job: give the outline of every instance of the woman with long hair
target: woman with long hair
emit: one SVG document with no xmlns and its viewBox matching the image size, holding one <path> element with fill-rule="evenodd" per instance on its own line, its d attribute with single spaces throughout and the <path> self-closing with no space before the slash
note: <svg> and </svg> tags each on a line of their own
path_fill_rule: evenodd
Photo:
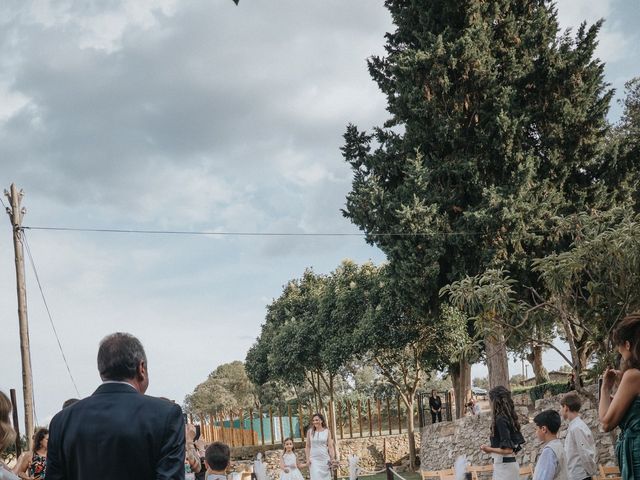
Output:
<svg viewBox="0 0 640 480">
<path fill-rule="evenodd" d="M 599 412 L 599 418 L 604 431 L 610 431 L 619 426 L 621 430 L 616 446 L 616 453 L 618 462 L 623 480 L 640 479 L 640 311 L 626 316 L 616 328 L 613 334 L 613 342 L 617 347 L 622 359 L 621 370 L 607 369 L 604 374 L 600 393 Z M 612 397 L 612 391 L 616 383 L 618 388 Z"/>
<path fill-rule="evenodd" d="M 12 405 L 10 399 L 0 390 L 0 452 L 4 451 L 9 445 L 15 441 L 16 434 L 10 422 L 10 415 L 12 411 Z M 0 480 L 17 480 L 17 478 L 9 468 L 0 459 Z"/>
<path fill-rule="evenodd" d="M 492 419 L 490 445 L 481 445 L 480 449 L 484 452 L 492 455 L 494 464 L 493 476 L 494 480 L 519 480 L 519 467 L 514 454 L 520 451 L 525 441 L 522 435 L 519 423 L 510 391 L 501 385 L 489 390 L 489 397 L 492 413 Z"/>
<path fill-rule="evenodd" d="M 25 452 L 20 458 L 13 471 L 20 478 L 24 480 L 39 480 L 45 478 L 46 468 L 46 462 L 49 431 L 45 428 L 39 428 L 34 435 L 33 439 L 34 443 L 33 451 Z"/>
<path fill-rule="evenodd" d="M 312 418 L 312 424 L 307 432 L 305 451 L 310 474 L 310 480 L 331 480 L 331 469 L 332 465 L 335 460 L 335 452 L 331 432 L 328 428 L 323 414 L 315 413 Z"/>
</svg>

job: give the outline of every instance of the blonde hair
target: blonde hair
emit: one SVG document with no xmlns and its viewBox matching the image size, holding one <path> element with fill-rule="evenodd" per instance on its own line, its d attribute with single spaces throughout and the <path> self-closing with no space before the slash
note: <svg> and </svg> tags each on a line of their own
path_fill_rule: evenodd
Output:
<svg viewBox="0 0 640 480">
<path fill-rule="evenodd" d="M 10 415 L 12 411 L 12 405 L 10 399 L 0 390 L 0 452 L 9 446 L 15 440 L 16 434 L 10 422 Z"/>
</svg>

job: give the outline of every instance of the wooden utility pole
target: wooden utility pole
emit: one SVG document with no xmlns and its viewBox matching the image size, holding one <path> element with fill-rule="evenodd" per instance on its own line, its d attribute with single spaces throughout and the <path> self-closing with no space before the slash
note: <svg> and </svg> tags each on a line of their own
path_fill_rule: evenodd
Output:
<svg viewBox="0 0 640 480">
<path fill-rule="evenodd" d="M 32 375 L 29 340 L 26 291 L 24 265 L 24 252 L 21 226 L 23 215 L 27 212 L 21 206 L 21 201 L 24 194 L 22 190 L 18 191 L 16 184 L 11 184 L 9 192 L 4 191 L 11 205 L 8 210 L 13 230 L 13 234 L 17 287 L 18 313 L 20 341 L 25 419 L 25 431 L 30 451 L 33 447 L 33 441 L 32 437 L 34 432 L 33 403 Z"/>
<path fill-rule="evenodd" d="M 16 393 L 15 389 L 10 389 L 10 397 L 12 405 L 12 413 L 13 427 L 16 433 L 15 445 L 16 451 L 16 460 L 21 456 L 22 450 L 19 425 L 17 409 L 18 407 L 16 397 Z"/>
</svg>

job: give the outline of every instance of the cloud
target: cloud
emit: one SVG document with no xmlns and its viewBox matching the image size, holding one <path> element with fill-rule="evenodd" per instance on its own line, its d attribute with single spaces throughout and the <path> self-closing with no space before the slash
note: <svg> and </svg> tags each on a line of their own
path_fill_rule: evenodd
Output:
<svg viewBox="0 0 640 480">
<path fill-rule="evenodd" d="M 79 202 L 126 212 L 132 222 L 157 220 L 164 225 L 175 225 L 184 220 L 203 225 L 213 217 L 231 220 L 222 207 L 260 216 L 266 193 L 281 190 L 281 206 L 290 194 L 284 190 L 300 193 L 310 185 L 319 185 L 348 174 L 338 149 L 345 124 L 353 120 L 373 124 L 384 119 L 384 102 L 364 68 L 364 58 L 378 48 L 388 20 L 385 10 L 337 3 L 310 6 L 291 1 L 275 9 L 268 1 L 246 6 L 242 12 L 226 5 L 202 0 L 190 2 L 148 1 L 135 8 L 128 2 L 109 2 L 103 7 L 81 7 L 68 1 L 54 8 L 39 3 L 4 35 L 20 39 L 10 47 L 22 58 L 14 67 L 8 95 L 21 100 L 5 113 L 5 125 L 0 130 L 0 153 L 18 177 L 29 178 L 29 188 L 67 205 Z M 244 184 L 253 191 L 246 201 Z M 169 208 L 172 204 L 175 215 L 163 215 Z"/>
<path fill-rule="evenodd" d="M 385 99 L 367 73 L 365 58 L 383 53 L 384 33 L 392 28 L 384 3 L 367 0 L 280 1 L 256 0 L 235 5 L 227 1 L 195 0 L 108 0 L 96 2 L 8 0 L 0 5 L 0 181 L 5 188 L 13 180 L 26 191 L 27 225 L 229 231 L 298 232 L 358 232 L 340 213 L 352 176 L 339 151 L 346 123 L 353 122 L 366 129 L 386 120 Z M 118 329 L 139 335 L 147 348 L 152 371 L 152 392 L 180 400 L 219 363 L 242 358 L 264 319 L 264 306 L 280 293 L 282 285 L 311 265 L 319 272 L 331 272 L 343 258 L 382 260 L 383 255 L 358 237 L 193 237 L 92 234 L 28 231 L 29 238 L 59 332 L 83 395 L 89 393 L 98 381 L 95 369 L 96 345 L 104 335 Z M 29 274 L 29 296 L 38 409 L 45 417 L 73 393 L 32 278 Z M 600 46 L 604 60 L 615 64 L 611 79 L 629 78 L 628 62 L 618 54 L 633 47 L 627 23 L 622 29 L 613 17 L 620 3 L 571 0 L 559 5 L 563 27 L 607 16 Z M 14 320 L 0 340 L 0 350 L 13 362 L 0 376 L 0 385 L 20 385 L 17 324 Z M 16 312 L 13 261 L 6 247 L 0 265 L 0 306 L 5 312 Z"/>
</svg>

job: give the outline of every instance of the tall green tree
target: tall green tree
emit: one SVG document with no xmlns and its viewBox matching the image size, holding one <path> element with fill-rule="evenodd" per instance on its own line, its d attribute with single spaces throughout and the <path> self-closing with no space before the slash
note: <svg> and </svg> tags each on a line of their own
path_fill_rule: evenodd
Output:
<svg viewBox="0 0 640 480">
<path fill-rule="evenodd" d="M 384 266 L 379 269 L 374 281 L 368 284 L 368 290 L 360 292 L 362 296 L 368 298 L 367 307 L 356 317 L 357 323 L 353 336 L 354 353 L 368 359 L 395 389 L 407 408 L 407 433 L 409 442 L 410 466 L 415 467 L 416 448 L 414 434 L 414 419 L 416 392 L 431 371 L 441 369 L 448 363 L 449 359 L 460 351 L 460 347 L 468 342 L 466 319 L 461 313 L 450 307 L 443 309 L 440 318 L 435 322 L 418 315 L 416 309 L 406 304 L 396 289 Z"/>
<path fill-rule="evenodd" d="M 533 288 L 533 300 L 527 303 L 519 299 L 514 287 L 518 283 L 503 270 L 489 270 L 475 277 L 466 277 L 443 289 L 452 302 L 469 313 L 481 316 L 488 310 L 500 311 L 504 329 L 518 331 L 529 323 L 531 317 L 542 313 L 555 319 L 555 333 L 569 344 L 569 354 L 560 350 L 549 340 L 541 342 L 548 347 L 555 349 L 580 377 L 593 360 L 597 361 L 595 374 L 604 365 L 610 365 L 613 347 L 610 343 L 611 334 L 617 323 L 628 313 L 640 309 L 640 218 L 630 209 L 619 208 L 603 212 L 584 213 L 568 217 L 563 220 L 566 225 L 559 227 L 564 231 L 572 229 L 573 240 L 569 248 L 559 253 L 553 253 L 533 261 L 533 273 L 538 274 L 543 288 L 540 292 Z"/>
<path fill-rule="evenodd" d="M 574 34 L 560 34 L 555 6 L 547 0 L 471 0 L 459 3 L 446 0 L 385 0 L 396 29 L 386 36 L 386 56 L 369 59 L 369 73 L 387 98 L 388 122 L 369 133 L 348 125 L 342 153 L 355 174 L 344 214 L 367 234 L 367 240 L 384 251 L 408 301 L 425 310 L 438 309 L 440 288 L 467 275 L 476 275 L 488 268 L 506 268 L 517 278 L 530 276 L 530 260 L 562 246 L 547 236 L 556 216 L 607 205 L 614 194 L 608 187 L 603 147 L 608 127 L 606 117 L 612 93 L 603 80 L 603 64 L 594 57 L 600 23 L 591 26 L 581 25 Z M 490 385 L 508 385 L 507 359 L 503 331 L 498 327 L 486 330 L 484 342 L 487 351 Z"/>
<path fill-rule="evenodd" d="M 187 411 L 196 415 L 205 414 L 213 414 L 223 411 L 232 411 L 236 412 L 240 409 L 246 409 L 256 406 L 258 399 L 256 386 L 251 382 L 245 370 L 245 365 L 240 361 L 235 361 L 230 363 L 222 364 L 209 374 L 208 378 L 196 387 L 192 393 L 186 396 L 184 403 Z"/>
</svg>

